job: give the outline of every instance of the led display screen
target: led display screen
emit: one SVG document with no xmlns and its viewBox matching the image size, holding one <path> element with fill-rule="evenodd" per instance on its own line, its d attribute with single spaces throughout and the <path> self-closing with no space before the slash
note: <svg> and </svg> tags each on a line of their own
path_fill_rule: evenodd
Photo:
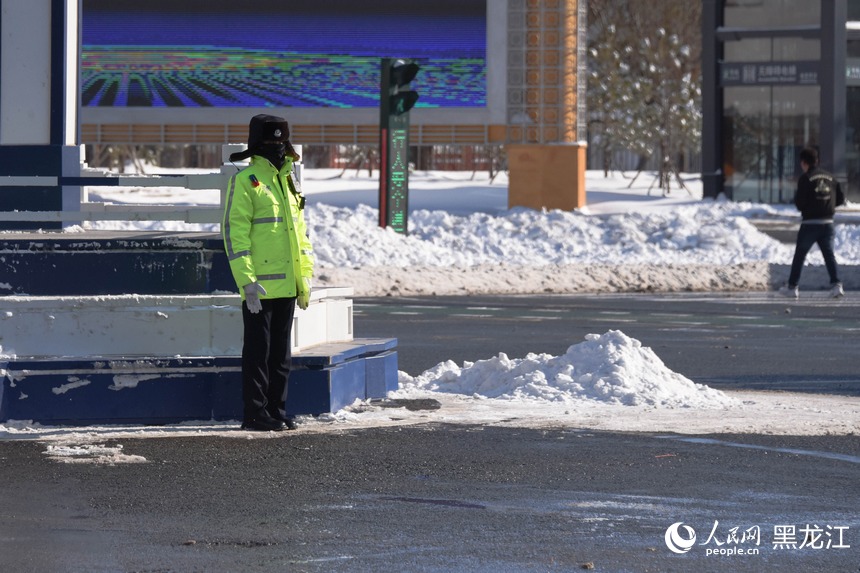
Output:
<svg viewBox="0 0 860 573">
<path fill-rule="evenodd" d="M 380 57 L 413 58 L 422 68 L 411 86 L 421 94 L 417 107 L 486 107 L 486 0 L 436 0 L 432 2 L 397 0 L 261 0 L 257 1 L 191 0 L 83 0 L 82 19 L 81 103 L 86 107 L 309 107 L 354 108 L 379 106 Z"/>
</svg>

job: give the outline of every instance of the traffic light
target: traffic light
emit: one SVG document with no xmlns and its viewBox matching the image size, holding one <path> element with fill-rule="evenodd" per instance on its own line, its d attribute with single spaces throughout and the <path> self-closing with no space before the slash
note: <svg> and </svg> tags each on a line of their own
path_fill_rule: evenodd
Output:
<svg viewBox="0 0 860 573">
<path fill-rule="evenodd" d="M 401 115 L 412 109 L 419 98 L 418 93 L 410 89 L 410 84 L 417 74 L 420 68 L 416 63 L 400 59 L 396 59 L 388 66 L 389 83 L 388 81 L 389 105 L 389 113 L 393 115 Z"/>
<path fill-rule="evenodd" d="M 418 94 L 410 88 L 410 84 L 417 74 L 420 68 L 416 63 L 405 59 L 383 58 L 381 64 L 380 113 L 380 141 L 379 226 L 390 227 L 398 233 L 407 234 L 408 196 L 409 112 L 415 105 L 419 98 Z"/>
</svg>

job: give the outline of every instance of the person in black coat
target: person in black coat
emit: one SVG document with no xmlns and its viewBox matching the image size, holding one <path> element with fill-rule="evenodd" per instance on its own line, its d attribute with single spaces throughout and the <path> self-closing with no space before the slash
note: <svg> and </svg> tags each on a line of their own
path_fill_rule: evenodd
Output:
<svg viewBox="0 0 860 573">
<path fill-rule="evenodd" d="M 818 166 L 818 152 L 814 148 L 806 147 L 800 153 L 800 163 L 804 172 L 799 179 L 794 201 L 802 216 L 802 222 L 797 236 L 795 252 L 788 281 L 780 290 L 781 295 L 798 298 L 798 284 L 806 257 L 813 245 L 818 244 L 824 259 L 831 284 L 830 295 L 837 299 L 845 294 L 838 274 L 838 269 L 833 248 L 834 227 L 833 220 L 835 208 L 846 201 L 840 184 L 833 176 Z"/>
</svg>

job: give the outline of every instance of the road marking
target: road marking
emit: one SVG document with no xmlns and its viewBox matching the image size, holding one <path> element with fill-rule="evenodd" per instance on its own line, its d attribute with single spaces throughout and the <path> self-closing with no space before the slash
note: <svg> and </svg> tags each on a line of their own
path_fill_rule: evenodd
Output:
<svg viewBox="0 0 860 573">
<path fill-rule="evenodd" d="M 674 318 L 689 317 L 693 316 L 692 314 L 682 313 L 667 313 L 651 312 L 649 316 L 661 317 Z"/>
<path fill-rule="evenodd" d="M 708 438 L 700 438 L 673 436 L 657 436 L 658 439 L 668 439 L 695 444 L 712 445 L 718 445 L 739 448 L 784 453 L 795 455 L 809 456 L 852 463 L 860 464 L 860 457 L 852 455 L 819 451 L 790 448 L 773 447 L 761 445 L 732 442 Z"/>
</svg>

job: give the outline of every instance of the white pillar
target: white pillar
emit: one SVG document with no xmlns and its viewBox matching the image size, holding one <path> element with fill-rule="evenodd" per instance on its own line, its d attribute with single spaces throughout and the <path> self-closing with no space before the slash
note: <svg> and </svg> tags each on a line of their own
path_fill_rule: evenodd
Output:
<svg viewBox="0 0 860 573">
<path fill-rule="evenodd" d="M 0 4 L 0 176 L 23 176 L 56 177 L 56 183 L 26 187 L 12 185 L 0 187 L 0 210 L 58 210 L 71 211 L 80 210 L 80 186 L 72 179 L 80 176 L 79 126 L 80 10 L 81 0 L 3 0 Z M 40 228 L 53 228 L 54 224 L 46 224 Z"/>
<path fill-rule="evenodd" d="M 0 134 L 0 145 L 77 145 L 77 132 L 78 74 L 80 57 L 79 36 L 79 0 L 3 0 L 0 10 Z"/>
</svg>

